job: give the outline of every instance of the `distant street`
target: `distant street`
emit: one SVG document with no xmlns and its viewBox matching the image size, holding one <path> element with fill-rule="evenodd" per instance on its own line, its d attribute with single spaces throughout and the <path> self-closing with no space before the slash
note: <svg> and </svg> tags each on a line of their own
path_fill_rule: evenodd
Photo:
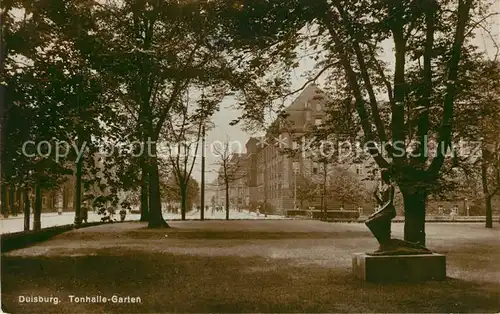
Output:
<svg viewBox="0 0 500 314">
<path fill-rule="evenodd" d="M 56 213 L 46 213 L 42 214 L 41 222 L 42 228 L 72 224 L 74 220 L 74 212 L 64 212 L 61 216 Z M 0 234 L 18 232 L 23 231 L 24 225 L 24 220 L 22 215 L 15 217 L 10 217 L 6 219 L 0 219 Z M 263 214 L 257 215 L 256 213 L 245 211 L 240 212 L 231 210 L 230 213 L 230 219 L 285 219 L 281 216 L 273 215 L 269 215 L 266 218 Z M 214 212 L 208 211 L 205 214 L 205 219 L 225 219 L 225 211 Z M 99 222 L 102 216 L 92 212 L 88 212 L 88 222 Z M 163 216 L 166 220 L 181 219 L 181 214 L 164 213 Z M 193 211 L 186 214 L 186 219 L 190 220 L 195 219 L 199 219 L 200 215 L 199 211 Z M 140 220 L 140 214 L 130 214 L 128 213 L 125 220 L 128 221 Z M 33 230 L 33 214 L 30 221 L 31 225 L 30 229 Z M 114 219 L 119 220 L 119 215 L 115 213 Z"/>
</svg>

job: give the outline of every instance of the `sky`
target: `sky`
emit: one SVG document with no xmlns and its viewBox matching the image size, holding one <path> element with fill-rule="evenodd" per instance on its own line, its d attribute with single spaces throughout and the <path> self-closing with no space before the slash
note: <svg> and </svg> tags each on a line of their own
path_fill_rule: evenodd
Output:
<svg viewBox="0 0 500 314">
<path fill-rule="evenodd" d="M 252 134 L 247 133 L 243 131 L 240 125 L 230 126 L 229 123 L 241 115 L 241 111 L 233 107 L 232 99 L 227 99 L 222 102 L 220 111 L 214 115 L 213 120 L 215 127 L 207 133 L 206 141 L 207 145 L 206 154 L 206 166 L 205 178 L 207 184 L 214 181 L 217 176 L 216 171 L 219 167 L 218 164 L 219 158 L 212 153 L 211 154 L 210 145 L 218 141 L 219 143 L 227 140 L 236 141 L 241 144 L 243 148 L 246 142 Z M 292 74 L 292 89 L 299 89 L 307 80 L 306 73 L 314 68 L 315 62 L 309 58 L 304 58 L 299 64 Z M 486 53 L 491 60 L 497 51 L 494 43 L 488 34 L 483 30 L 479 30 L 473 43 Z M 500 15 L 490 18 L 490 31 L 496 42 L 500 45 Z M 390 65 L 394 64 L 393 47 L 391 41 L 384 42 L 384 53 L 381 59 Z M 192 175 L 196 180 L 201 181 L 201 158 L 197 158 L 196 162 L 193 169 Z M 500 14 L 500 0 L 495 0 L 496 13 Z M 321 88 L 322 84 L 322 77 L 316 82 Z M 285 105 L 289 105 L 294 99 L 292 96 Z M 308 51 L 301 51 L 298 55 L 305 55 Z M 299 94 L 298 92 L 295 97 Z"/>
</svg>

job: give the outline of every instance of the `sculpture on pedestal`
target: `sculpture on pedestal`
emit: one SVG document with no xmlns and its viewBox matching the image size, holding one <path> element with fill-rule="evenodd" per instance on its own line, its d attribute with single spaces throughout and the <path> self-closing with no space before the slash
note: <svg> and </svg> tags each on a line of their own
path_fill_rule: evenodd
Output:
<svg viewBox="0 0 500 314">
<path fill-rule="evenodd" d="M 431 251 L 417 243 L 414 243 L 398 239 L 391 238 L 391 220 L 396 217 L 396 210 L 394 204 L 395 187 L 391 181 L 390 173 L 388 169 L 382 169 L 380 173 L 381 174 L 380 183 L 375 193 L 375 197 L 380 207 L 377 211 L 370 216 L 365 223 L 379 243 L 379 249 L 372 253 L 367 253 L 371 255 L 402 255 L 425 254 L 431 253 Z"/>
</svg>

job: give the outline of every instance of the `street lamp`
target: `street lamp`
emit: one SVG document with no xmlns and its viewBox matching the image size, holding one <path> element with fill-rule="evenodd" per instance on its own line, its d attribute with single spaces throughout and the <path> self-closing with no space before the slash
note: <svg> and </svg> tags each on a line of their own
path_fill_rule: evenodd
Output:
<svg viewBox="0 0 500 314">
<path fill-rule="evenodd" d="M 201 171 L 201 189 L 200 202 L 201 200 L 200 220 L 204 220 L 205 206 L 205 153 L 205 140 L 206 136 L 205 121 L 203 121 L 202 128 L 202 150 Z"/>
</svg>

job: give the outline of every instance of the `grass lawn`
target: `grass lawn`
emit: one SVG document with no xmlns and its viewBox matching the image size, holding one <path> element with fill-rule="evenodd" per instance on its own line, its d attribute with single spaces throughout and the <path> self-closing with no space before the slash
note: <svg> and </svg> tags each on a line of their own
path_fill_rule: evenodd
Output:
<svg viewBox="0 0 500 314">
<path fill-rule="evenodd" d="M 500 308 L 500 274 L 498 264 L 500 253 L 499 229 L 486 229 L 480 224 L 427 224 L 428 247 L 447 256 L 449 279 L 439 282 L 404 284 L 373 284 L 360 281 L 351 276 L 351 254 L 375 249 L 376 243 L 363 224 L 343 224 L 298 220 L 276 221 L 255 221 L 239 221 L 171 222 L 173 228 L 162 230 L 149 230 L 139 223 L 120 223 L 75 230 L 58 236 L 51 240 L 32 247 L 10 252 L 2 256 L 2 308 L 7 313 L 52 313 L 209 312 L 498 312 Z M 110 298 L 114 295 L 125 297 L 140 297 L 140 303 L 72 303 L 69 298 L 70 294 L 78 297 L 97 296 Z M 57 296 L 61 303 L 19 303 L 19 296 Z M 401 236 L 403 224 L 393 224 L 394 236 Z"/>
</svg>

